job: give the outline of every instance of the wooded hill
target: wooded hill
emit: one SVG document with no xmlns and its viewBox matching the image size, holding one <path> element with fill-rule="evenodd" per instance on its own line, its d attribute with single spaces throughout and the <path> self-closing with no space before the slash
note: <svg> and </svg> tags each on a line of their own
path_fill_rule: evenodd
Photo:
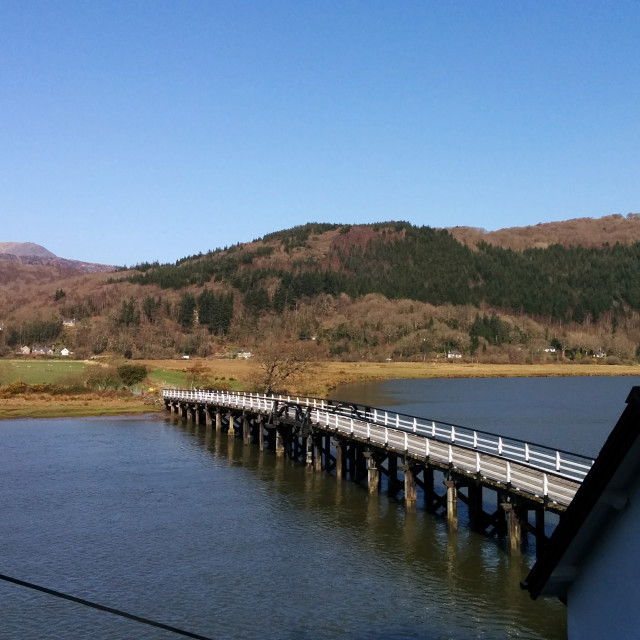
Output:
<svg viewBox="0 0 640 640">
<path fill-rule="evenodd" d="M 88 353 L 120 352 L 139 357 L 164 357 L 182 353 L 208 355 L 242 349 L 254 350 L 271 339 L 290 344 L 306 342 L 318 357 L 427 359 L 455 353 L 484 360 L 522 362 L 561 356 L 589 361 L 607 354 L 609 361 L 637 359 L 640 329 L 640 218 L 631 215 L 576 221 L 489 233 L 460 227 L 449 230 L 417 227 L 403 221 L 364 225 L 310 224 L 271 234 L 248 243 L 185 258 L 172 265 L 140 264 L 133 269 L 105 276 L 91 275 L 67 288 L 60 285 L 43 297 L 43 292 L 54 284 L 41 285 L 38 304 L 28 300 L 23 286 L 22 305 L 16 305 L 5 292 L 2 339 L 6 353 L 25 343 L 54 342 Z M 530 243 L 522 249 L 512 248 L 522 244 L 525 237 Z M 52 336 L 52 323 L 59 327 L 58 335 Z"/>
</svg>

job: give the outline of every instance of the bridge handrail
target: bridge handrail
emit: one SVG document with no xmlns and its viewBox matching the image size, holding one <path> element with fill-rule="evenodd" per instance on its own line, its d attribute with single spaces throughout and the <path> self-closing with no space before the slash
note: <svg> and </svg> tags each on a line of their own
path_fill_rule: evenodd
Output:
<svg viewBox="0 0 640 640">
<path fill-rule="evenodd" d="M 440 421 L 355 404 L 320 398 L 213 390 L 180 390 L 164 389 L 162 397 L 197 402 L 219 402 L 225 405 L 271 413 L 276 402 L 279 406 L 292 405 L 311 409 L 317 423 L 337 427 L 338 416 L 354 419 L 364 423 L 378 426 L 404 433 L 411 433 L 428 439 L 455 445 L 468 450 L 477 451 L 529 466 L 577 482 L 581 482 L 593 464 L 593 459 L 579 454 L 511 437 Z M 330 415 L 336 415 L 334 426 L 330 424 Z"/>
</svg>

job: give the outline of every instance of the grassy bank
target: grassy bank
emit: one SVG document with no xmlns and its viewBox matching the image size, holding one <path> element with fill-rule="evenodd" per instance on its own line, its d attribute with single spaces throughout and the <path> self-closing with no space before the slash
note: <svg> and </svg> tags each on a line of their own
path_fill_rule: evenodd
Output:
<svg viewBox="0 0 640 640">
<path fill-rule="evenodd" d="M 640 365 L 623 365 L 556 363 L 524 365 L 441 362 L 435 363 L 393 362 L 315 362 L 310 364 L 304 374 L 291 381 L 288 391 L 297 394 L 317 396 L 326 396 L 338 385 L 347 383 L 391 379 L 514 377 L 595 376 L 621 376 L 640 375 Z M 176 384 L 161 384 L 160 386 L 183 387 L 191 367 L 197 366 L 206 370 L 207 386 L 228 388 L 240 390 L 252 390 L 258 388 L 261 379 L 259 363 L 252 360 L 196 360 L 188 362 L 175 360 L 157 361 L 142 361 L 151 369 L 156 368 L 155 380 L 175 380 Z"/>
<path fill-rule="evenodd" d="M 67 395 L 39 393 L 35 394 L 27 393 L 10 397 L 0 397 L 0 419 L 23 418 L 82 417 L 128 415 L 140 415 L 160 411 L 160 404 L 151 405 L 139 396 L 135 396 L 128 393 L 119 393 L 105 392 L 103 393 L 71 394 Z"/>
<path fill-rule="evenodd" d="M 148 413 L 159 410 L 160 406 L 148 403 L 164 387 L 185 388 L 196 370 L 204 386 L 246 391 L 258 389 L 261 377 L 259 363 L 253 360 L 163 360 L 135 361 L 148 367 L 149 374 L 143 387 L 147 397 L 120 391 L 60 394 L 42 393 L 26 393 L 13 396 L 3 394 L 0 386 L 0 418 L 120 415 Z M 640 366 L 624 365 L 554 363 L 530 365 L 502 365 L 444 362 L 437 363 L 373 362 L 319 362 L 310 364 L 304 374 L 291 381 L 286 391 L 295 394 L 323 397 L 330 396 L 332 389 L 341 384 L 389 379 L 467 378 L 498 377 L 607 376 L 640 375 Z M 80 373 L 88 366 L 98 366 L 82 362 L 18 361 L 1 361 L 4 375 L 0 379 L 3 385 L 19 380 L 33 384 L 60 384 L 72 373 Z M 6 374 L 12 370 L 13 380 Z"/>
</svg>

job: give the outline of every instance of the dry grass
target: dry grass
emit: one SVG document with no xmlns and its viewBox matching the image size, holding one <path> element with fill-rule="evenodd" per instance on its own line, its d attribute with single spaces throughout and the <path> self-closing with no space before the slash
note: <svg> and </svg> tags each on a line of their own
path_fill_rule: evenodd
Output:
<svg viewBox="0 0 640 640">
<path fill-rule="evenodd" d="M 0 419 L 23 418 L 79 417 L 93 416 L 134 415 L 156 412 L 161 408 L 161 404 L 151 405 L 147 404 L 140 396 L 92 393 L 74 395 L 26 394 L 10 397 L 0 398 Z"/>
<path fill-rule="evenodd" d="M 633 365 L 579 364 L 564 364 L 558 363 L 523 365 L 497 364 L 457 363 L 448 362 L 434 363 L 388 362 L 383 363 L 369 362 L 318 362 L 310 364 L 307 372 L 292 382 L 287 390 L 292 393 L 316 396 L 325 396 L 339 384 L 371 380 L 395 379 L 438 378 L 586 376 L 640 375 L 640 366 Z M 239 387 L 248 390 L 255 388 L 260 377 L 259 364 L 254 360 L 192 360 L 188 362 L 176 360 L 154 361 L 143 361 L 146 365 L 169 369 L 186 370 L 195 363 L 206 368 L 212 378 L 237 381 Z"/>
<path fill-rule="evenodd" d="M 586 365 L 564 364 L 516 365 L 498 365 L 443 362 L 439 363 L 412 363 L 396 362 L 382 363 L 360 362 L 353 363 L 335 362 L 318 362 L 310 364 L 305 374 L 292 381 L 286 391 L 295 394 L 321 397 L 328 396 L 337 385 L 354 382 L 393 379 L 508 377 L 599 376 L 640 375 L 640 366 L 594 364 Z M 147 405 L 144 398 L 124 393 L 97 393 L 70 395 L 28 394 L 0 399 L 0 419 L 24 417 L 68 417 L 140 414 L 156 412 L 161 408 L 161 404 Z M 196 364 L 206 369 L 211 379 L 221 381 L 237 389 L 252 390 L 257 388 L 259 376 L 259 364 L 254 360 L 196 360 L 187 361 L 179 360 L 141 361 L 150 368 L 184 372 Z"/>
</svg>

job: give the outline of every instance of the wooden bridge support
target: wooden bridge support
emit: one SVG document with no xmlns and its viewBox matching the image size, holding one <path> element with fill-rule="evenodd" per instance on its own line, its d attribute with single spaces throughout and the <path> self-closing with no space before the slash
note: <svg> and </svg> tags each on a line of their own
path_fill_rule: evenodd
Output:
<svg viewBox="0 0 640 640">
<path fill-rule="evenodd" d="M 318 434 L 313 435 L 314 447 L 313 451 L 314 467 L 314 471 L 322 471 L 322 435 Z"/>
<path fill-rule="evenodd" d="M 378 494 L 380 487 L 380 474 L 377 462 L 372 451 L 365 451 L 364 456 L 367 461 L 367 485 L 369 494 Z"/>
<path fill-rule="evenodd" d="M 501 505 L 506 515 L 507 523 L 507 530 L 509 542 L 509 548 L 511 553 L 517 553 L 520 551 L 522 536 L 520 514 L 514 503 L 506 502 Z"/>
<path fill-rule="evenodd" d="M 275 451 L 277 456 L 283 456 L 285 452 L 284 439 L 283 433 L 278 426 L 275 430 Z"/>
<path fill-rule="evenodd" d="M 247 418 L 246 412 L 243 412 L 242 417 L 243 439 L 243 444 L 251 444 L 251 431 L 248 416 Z"/>
<path fill-rule="evenodd" d="M 404 474 L 404 499 L 406 507 L 415 507 L 417 499 L 417 492 L 416 479 L 412 467 L 406 458 L 405 461 L 401 468 Z"/>
<path fill-rule="evenodd" d="M 336 439 L 331 442 L 335 448 L 336 454 L 335 458 L 336 472 L 336 479 L 342 479 L 346 475 L 347 469 L 347 444 L 341 439 Z"/>
<path fill-rule="evenodd" d="M 483 494 L 482 485 L 472 481 L 467 488 L 468 493 L 467 504 L 468 505 L 469 521 L 471 529 L 475 531 L 485 531 L 485 521 L 483 507 Z"/>
<path fill-rule="evenodd" d="M 423 473 L 423 486 L 425 509 L 429 512 L 433 513 L 436 509 L 434 483 L 434 470 L 430 467 L 425 467 Z"/>
<path fill-rule="evenodd" d="M 542 555 L 546 546 L 547 541 L 548 541 L 545 530 L 545 511 L 543 507 L 537 507 L 535 510 L 535 526 L 536 554 L 536 558 L 540 558 Z"/>
<path fill-rule="evenodd" d="M 458 527 L 457 500 L 457 490 L 455 482 L 451 479 L 443 481 L 447 491 L 447 524 L 450 531 L 456 531 Z"/>
<path fill-rule="evenodd" d="M 309 434 L 306 439 L 306 453 L 305 460 L 307 469 L 314 469 L 314 462 L 313 458 L 314 454 L 314 446 L 313 439 L 311 434 Z"/>
<path fill-rule="evenodd" d="M 437 459 L 419 457 L 357 435 L 336 431 L 329 426 L 311 424 L 308 416 L 298 406 L 294 417 L 293 412 L 277 414 L 195 402 L 190 399 L 165 401 L 165 409 L 189 421 L 186 430 L 191 431 L 191 425 L 206 425 L 206 439 L 212 441 L 213 422 L 217 432 L 227 431 L 230 437 L 241 436 L 244 444 L 257 443 L 261 452 L 270 447 L 279 458 L 286 456 L 316 471 L 323 470 L 341 480 L 347 477 L 359 484 L 366 481 L 368 494 L 375 495 L 380 491 L 382 473 L 386 476 L 386 490 L 391 497 L 403 490 L 405 506 L 410 510 L 418 503 L 418 487 L 423 491 L 426 511 L 446 515 L 448 530 L 455 531 L 458 527 L 458 499 L 467 505 L 469 524 L 472 529 L 492 535 L 508 535 L 508 549 L 516 554 L 527 541 L 536 538 L 536 556 L 541 556 L 546 543 L 545 518 L 548 505 L 522 495 L 518 490 L 485 482 L 485 478 L 447 466 Z M 493 514 L 484 512 L 483 490 L 488 490 L 498 506 Z M 444 474 L 444 496 L 435 490 L 434 474 Z M 216 449 L 221 439 L 215 437 Z"/>
<path fill-rule="evenodd" d="M 364 455 L 364 448 L 360 445 L 354 445 L 354 466 L 355 474 L 353 479 L 357 484 L 361 484 L 363 480 L 367 477 L 367 461 Z"/>
<path fill-rule="evenodd" d="M 395 496 L 399 489 L 399 485 L 397 473 L 398 471 L 398 459 L 395 454 L 389 453 L 387 457 L 388 483 L 387 491 L 389 496 Z"/>
</svg>

